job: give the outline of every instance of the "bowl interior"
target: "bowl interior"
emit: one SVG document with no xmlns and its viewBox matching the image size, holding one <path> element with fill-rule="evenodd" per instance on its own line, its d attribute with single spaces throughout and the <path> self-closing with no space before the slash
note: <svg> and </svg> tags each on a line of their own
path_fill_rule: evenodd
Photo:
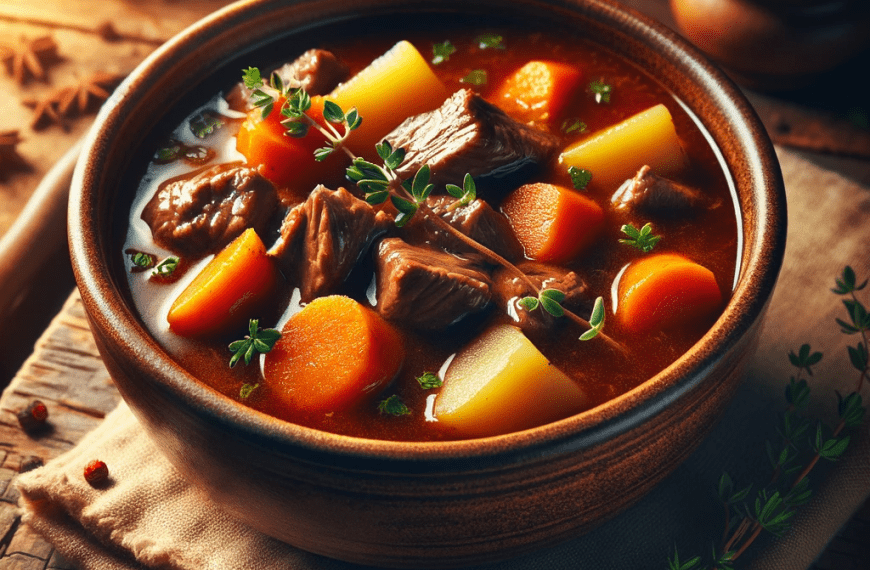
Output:
<svg viewBox="0 0 870 570">
<path fill-rule="evenodd" d="M 544 449 L 566 451 L 582 449 L 638 425 L 693 388 L 758 321 L 775 282 L 784 249 L 785 205 L 780 173 L 770 141 L 741 92 L 700 54 L 667 29 L 643 19 L 624 8 L 604 1 L 523 0 L 509 5 L 493 0 L 472 3 L 450 0 L 435 2 L 372 0 L 347 4 L 339 2 L 283 2 L 265 0 L 234 4 L 184 32 L 155 53 L 123 83 L 100 114 L 77 167 L 70 213 L 71 247 L 74 267 L 91 319 L 116 332 L 115 338 L 165 391 L 210 421 L 229 425 L 254 437 L 293 446 L 315 459 L 329 455 L 403 465 L 410 460 L 418 468 L 448 470 L 469 460 L 490 462 L 515 461 L 518 456 L 539 457 Z M 601 406 L 566 419 L 531 430 L 480 440 L 433 443 L 376 441 L 325 433 L 270 418 L 221 396 L 182 370 L 156 343 L 138 321 L 127 293 L 118 251 L 127 220 L 115 212 L 128 212 L 137 180 L 150 156 L 147 151 L 164 131 L 154 125 L 173 125 L 205 98 L 237 81 L 240 71 L 252 61 L 278 61 L 282 54 L 298 52 L 317 43 L 319 35 L 413 25 L 423 19 L 449 28 L 453 20 L 470 18 L 496 25 L 502 19 L 508 23 L 528 22 L 583 36 L 626 59 L 653 76 L 689 110 L 709 136 L 734 184 L 743 229 L 738 276 L 730 303 L 713 327 L 693 348 L 657 376 Z"/>
</svg>

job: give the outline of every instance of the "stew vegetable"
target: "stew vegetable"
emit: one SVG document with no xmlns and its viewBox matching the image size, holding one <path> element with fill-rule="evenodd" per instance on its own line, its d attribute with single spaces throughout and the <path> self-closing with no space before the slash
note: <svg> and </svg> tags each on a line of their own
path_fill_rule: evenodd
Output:
<svg viewBox="0 0 870 570">
<path fill-rule="evenodd" d="M 284 65 L 241 69 L 243 81 L 194 110 L 154 153 L 134 200 L 124 250 L 131 295 L 145 325 L 183 367 L 219 392 L 278 418 L 332 432 L 372 438 L 427 441 L 496 435 L 538 426 L 596 406 L 650 379 L 697 341 L 718 317 L 733 286 L 738 254 L 738 227 L 729 180 L 699 125 L 656 81 L 610 53 L 582 41 L 508 28 L 497 31 L 451 31 L 449 40 L 419 33 L 390 45 L 382 38 L 349 39 L 305 52 Z"/>
</svg>

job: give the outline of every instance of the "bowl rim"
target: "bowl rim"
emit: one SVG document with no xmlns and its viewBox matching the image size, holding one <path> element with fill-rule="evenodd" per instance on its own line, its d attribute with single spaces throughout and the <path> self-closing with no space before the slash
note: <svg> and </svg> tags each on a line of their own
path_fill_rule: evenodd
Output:
<svg viewBox="0 0 870 570">
<path fill-rule="evenodd" d="M 738 87 L 699 51 L 667 27 L 610 0 L 525 0 L 520 4 L 570 12 L 610 23 L 619 33 L 640 35 L 643 43 L 653 45 L 702 88 L 710 105 L 731 122 L 732 135 L 747 160 L 745 172 L 731 173 L 736 185 L 750 189 L 758 208 L 750 219 L 741 211 L 744 240 L 751 229 L 757 237 L 750 243 L 744 241 L 739 280 L 722 315 L 702 339 L 663 371 L 633 389 L 594 408 L 556 422 L 518 432 L 470 440 L 423 442 L 376 440 L 330 433 L 280 420 L 254 410 L 216 392 L 181 369 L 144 329 L 120 292 L 113 285 L 107 263 L 111 255 L 97 231 L 101 218 L 98 206 L 101 188 L 107 186 L 101 169 L 112 150 L 112 141 L 127 115 L 146 95 L 148 82 L 233 27 L 289 4 L 278 0 L 244 0 L 224 8 L 193 25 L 156 50 L 133 71 L 104 105 L 87 137 L 74 173 L 69 210 L 69 239 L 74 272 L 92 325 L 112 338 L 126 354 L 139 358 L 137 365 L 174 400 L 186 401 L 191 412 L 253 439 L 322 457 L 362 458 L 400 465 L 421 462 L 439 468 L 474 458 L 495 464 L 581 450 L 633 429 L 692 390 L 743 335 L 756 326 L 768 302 L 782 262 L 785 245 L 786 208 L 783 180 L 772 144 L 758 117 Z M 427 6 L 426 1 L 371 0 L 367 3 L 385 9 L 401 6 L 408 11 Z M 436 3 L 441 7 L 460 7 L 459 0 Z M 476 5 L 502 6 L 495 0 L 484 0 Z M 294 8 L 316 3 L 304 0 L 292 3 Z M 121 331 L 116 323 L 133 324 Z"/>
</svg>

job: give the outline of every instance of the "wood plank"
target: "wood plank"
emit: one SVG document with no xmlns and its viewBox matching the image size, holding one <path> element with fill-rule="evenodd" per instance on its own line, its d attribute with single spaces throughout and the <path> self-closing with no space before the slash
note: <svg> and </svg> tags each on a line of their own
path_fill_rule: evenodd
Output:
<svg viewBox="0 0 870 570">
<path fill-rule="evenodd" d="M 21 467 L 23 461 L 34 455 L 45 462 L 69 449 L 86 433 L 95 428 L 106 414 L 117 405 L 120 398 L 101 361 L 87 323 L 77 290 L 72 294 L 36 344 L 35 350 L 0 398 L 0 570 L 15 569 L 24 570 L 54 568 L 58 570 L 71 570 L 72 566 L 56 553 L 52 546 L 20 522 L 17 512 L 18 493 L 11 484 Z M 50 410 L 47 426 L 27 433 L 19 426 L 16 413 L 34 399 L 42 400 Z"/>
</svg>

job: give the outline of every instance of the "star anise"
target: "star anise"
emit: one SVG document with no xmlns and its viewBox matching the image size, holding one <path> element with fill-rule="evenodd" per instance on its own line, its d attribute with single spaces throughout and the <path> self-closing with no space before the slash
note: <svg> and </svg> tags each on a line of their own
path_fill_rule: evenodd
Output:
<svg viewBox="0 0 870 570">
<path fill-rule="evenodd" d="M 5 180 L 8 174 L 14 171 L 23 171 L 31 169 L 29 165 L 17 152 L 16 147 L 22 140 L 19 135 L 17 130 L 12 130 L 8 131 L 0 131 L 0 180 Z"/>
<path fill-rule="evenodd" d="M 109 97 L 111 89 L 115 87 L 122 79 L 121 75 L 99 71 L 86 78 L 79 80 L 76 84 L 63 87 L 54 91 L 43 99 L 30 99 L 22 102 L 35 110 L 30 126 L 36 130 L 54 123 L 67 128 L 65 119 L 78 115 L 83 115 L 92 110 Z"/>
<path fill-rule="evenodd" d="M 43 36 L 33 39 L 27 39 L 23 37 L 17 44 L 11 44 L 4 42 L 0 43 L 0 58 L 3 62 L 8 72 L 18 84 L 22 84 L 30 78 L 46 81 L 46 66 L 60 60 L 57 53 L 57 44 L 52 36 Z"/>
</svg>

